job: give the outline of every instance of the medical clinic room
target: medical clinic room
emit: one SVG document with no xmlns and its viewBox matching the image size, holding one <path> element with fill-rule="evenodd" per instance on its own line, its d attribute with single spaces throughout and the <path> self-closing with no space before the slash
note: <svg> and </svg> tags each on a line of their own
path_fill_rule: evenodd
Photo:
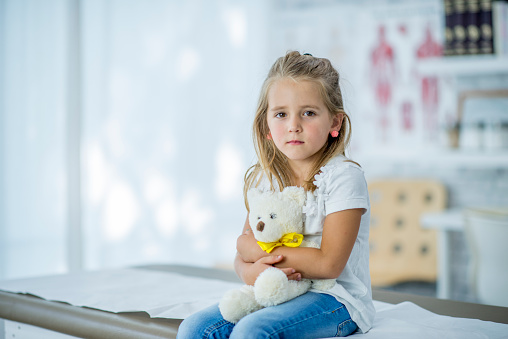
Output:
<svg viewBox="0 0 508 339">
<path fill-rule="evenodd" d="M 508 1 L 477 0 L 0 0 L 0 339 L 65 338 L 367 338 L 508 338 Z"/>
</svg>

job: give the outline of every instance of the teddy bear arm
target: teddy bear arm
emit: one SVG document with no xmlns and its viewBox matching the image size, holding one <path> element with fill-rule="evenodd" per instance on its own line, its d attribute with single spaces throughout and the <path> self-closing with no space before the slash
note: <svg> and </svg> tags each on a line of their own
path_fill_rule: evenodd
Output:
<svg viewBox="0 0 508 339">
<path fill-rule="evenodd" d="M 334 279 L 314 279 L 316 280 L 312 280 L 312 288 L 316 288 L 314 289 L 325 291 L 330 289 L 334 287 L 336 283 L 336 280 Z"/>
<path fill-rule="evenodd" d="M 303 247 L 320 248 L 320 246 L 316 243 L 312 241 L 309 241 L 304 239 L 302 242 L 301 246 Z"/>
</svg>

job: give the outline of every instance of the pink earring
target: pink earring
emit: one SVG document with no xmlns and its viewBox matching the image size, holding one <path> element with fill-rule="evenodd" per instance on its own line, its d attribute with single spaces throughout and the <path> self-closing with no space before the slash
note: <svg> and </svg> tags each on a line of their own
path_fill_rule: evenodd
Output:
<svg viewBox="0 0 508 339">
<path fill-rule="evenodd" d="M 266 138 L 269 140 L 273 139 L 272 138 L 272 136 L 270 132 L 269 134 L 267 134 Z"/>
<path fill-rule="evenodd" d="M 338 131 L 334 130 L 335 131 L 331 131 L 330 133 L 333 138 L 334 138 L 338 137 L 339 133 Z"/>
</svg>

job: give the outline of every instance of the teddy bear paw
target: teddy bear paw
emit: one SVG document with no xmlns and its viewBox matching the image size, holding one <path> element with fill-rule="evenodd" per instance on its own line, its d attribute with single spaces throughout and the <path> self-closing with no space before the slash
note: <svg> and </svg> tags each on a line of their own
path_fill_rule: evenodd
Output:
<svg viewBox="0 0 508 339">
<path fill-rule="evenodd" d="M 257 302 L 265 307 L 277 305 L 288 300 L 288 291 L 287 287 L 289 282 L 286 275 L 281 270 L 274 268 L 268 268 L 257 277 L 254 286 L 254 294 Z"/>
<path fill-rule="evenodd" d="M 249 314 L 263 308 L 256 300 L 254 296 L 254 288 L 246 285 L 239 289 L 228 291 L 223 297 L 219 303 L 219 309 L 224 319 L 234 324 L 236 324 L 240 319 Z"/>
</svg>

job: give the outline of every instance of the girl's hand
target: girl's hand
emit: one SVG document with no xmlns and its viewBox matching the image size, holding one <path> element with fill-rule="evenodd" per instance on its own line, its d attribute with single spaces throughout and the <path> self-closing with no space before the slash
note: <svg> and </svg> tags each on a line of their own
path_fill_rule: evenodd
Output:
<svg viewBox="0 0 508 339">
<path fill-rule="evenodd" d="M 240 255 L 245 262 L 254 263 L 263 257 L 268 256 L 268 253 L 262 250 L 258 244 L 250 228 L 245 229 L 243 234 L 238 237 L 237 242 L 237 250 Z"/>
<path fill-rule="evenodd" d="M 262 272 L 273 265 L 282 261 L 284 256 L 279 255 L 277 256 L 269 256 L 263 257 L 252 264 L 250 264 L 248 268 L 243 271 L 242 279 L 246 284 L 250 285 L 254 285 L 257 278 Z M 295 272 L 295 270 L 291 268 L 282 268 L 281 271 L 285 273 L 289 280 L 301 280 L 301 274 Z"/>
</svg>

